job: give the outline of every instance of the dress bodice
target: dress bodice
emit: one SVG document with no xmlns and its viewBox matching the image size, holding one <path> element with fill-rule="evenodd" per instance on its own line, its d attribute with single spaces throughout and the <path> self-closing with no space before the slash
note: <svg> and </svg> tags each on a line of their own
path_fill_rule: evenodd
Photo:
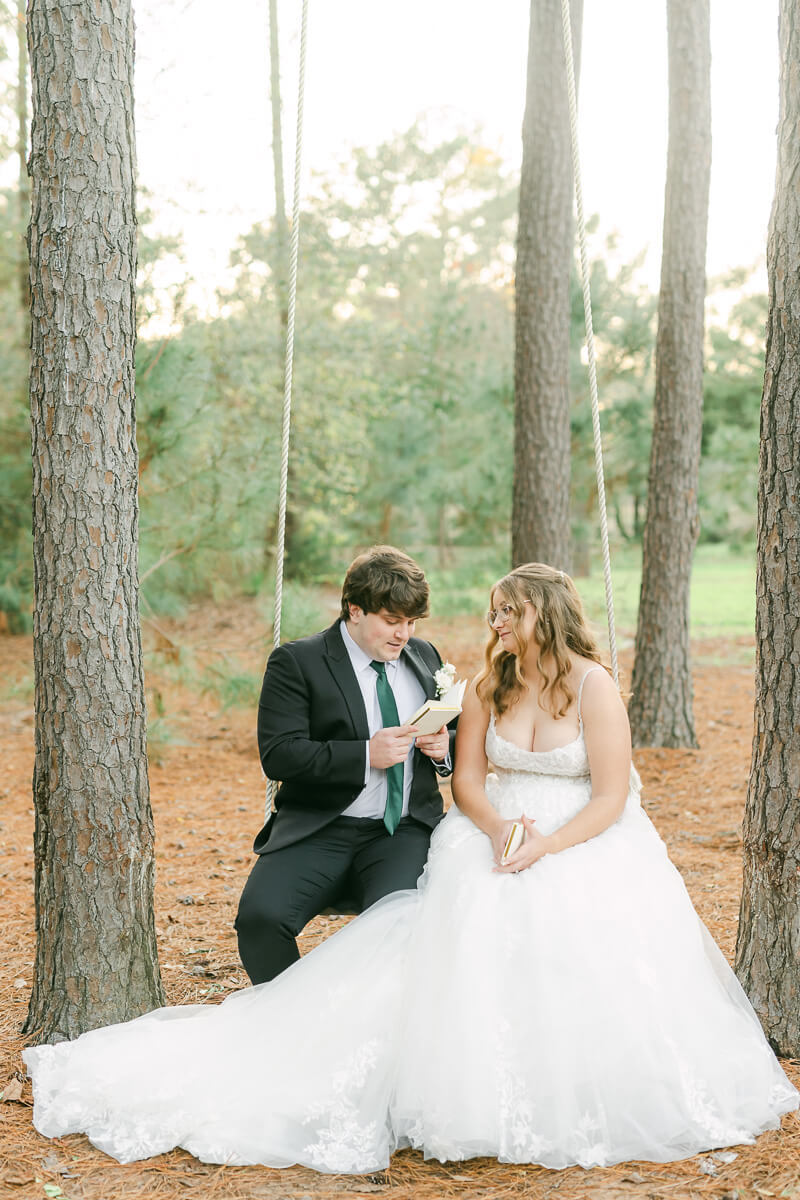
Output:
<svg viewBox="0 0 800 1200">
<path fill-rule="evenodd" d="M 576 738 L 562 746 L 544 751 L 526 750 L 502 737 L 496 730 L 494 713 L 492 713 L 487 730 L 485 745 L 487 758 L 499 776 L 507 772 L 519 772 L 549 776 L 563 776 L 583 779 L 589 776 L 589 764 L 582 727 Z"/>
<path fill-rule="evenodd" d="M 589 667 L 584 673 L 579 684 L 576 700 L 579 729 L 577 736 L 566 744 L 544 751 L 526 750 L 502 737 L 496 730 L 495 714 L 491 713 L 485 744 L 487 758 L 501 774 L 506 771 L 551 776 L 585 779 L 590 773 L 588 758 L 583 731 L 582 706 L 582 695 L 585 682 L 590 673 L 604 669 L 598 665 Z"/>
<path fill-rule="evenodd" d="M 591 800 L 591 773 L 584 733 L 581 705 L 584 682 L 589 673 L 603 667 L 590 667 L 580 682 L 577 699 L 579 730 L 577 736 L 563 745 L 545 751 L 527 750 L 498 734 L 494 713 L 490 717 L 485 739 L 485 749 L 490 768 L 486 784 L 487 798 L 506 817 L 515 818 L 520 811 L 537 820 L 541 831 L 547 833 L 560 826 L 582 809 Z M 639 808 L 641 783 L 635 768 L 631 766 L 626 813 Z"/>
</svg>

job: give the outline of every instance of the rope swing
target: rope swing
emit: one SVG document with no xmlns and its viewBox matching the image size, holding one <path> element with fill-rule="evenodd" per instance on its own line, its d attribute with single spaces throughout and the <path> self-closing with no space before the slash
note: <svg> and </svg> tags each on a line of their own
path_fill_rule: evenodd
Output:
<svg viewBox="0 0 800 1200">
<path fill-rule="evenodd" d="M 578 142 L 578 121 L 570 6 L 570 0 L 561 0 L 564 56 L 565 60 L 581 278 L 583 295 L 596 476 L 611 666 L 615 682 L 619 687 L 619 679 L 602 446 L 586 233 Z M 284 391 L 274 599 L 273 648 L 280 646 L 282 611 L 291 414 L 300 211 L 300 183 L 304 103 L 308 0 L 302 0 L 296 141 L 290 256 L 287 330 L 285 356 Z M 271 811 L 277 790 L 275 780 L 267 782 L 266 815 Z"/>
<path fill-rule="evenodd" d="M 273 630 L 273 650 L 280 645 L 282 613 L 290 435 L 291 417 L 296 303 L 300 216 L 300 189 L 305 82 L 308 0 L 303 0 L 301 23 L 297 117 L 289 276 L 287 327 L 285 357 L 280 479 L 276 555 Z M 266 791 L 265 819 L 272 810 L 278 783 L 268 779 Z"/>
<path fill-rule="evenodd" d="M 614 681 L 619 688 L 619 677 L 609 543 L 596 365 L 585 220 L 584 215 L 580 160 L 578 145 L 578 124 L 570 4 L 570 0 L 562 0 L 562 19 L 564 54 L 566 68 L 572 155 L 579 244 L 580 270 L 583 296 L 596 473 L 606 605 L 611 663 Z"/>
<path fill-rule="evenodd" d="M 285 548 L 285 537 L 288 485 L 289 446 L 290 440 L 296 303 L 300 216 L 300 188 L 305 79 L 308 0 L 303 0 L 301 26 L 293 204 L 290 249 L 289 283 L 284 382 L 284 390 L 276 562 L 273 633 L 273 649 L 280 645 Z"/>
</svg>

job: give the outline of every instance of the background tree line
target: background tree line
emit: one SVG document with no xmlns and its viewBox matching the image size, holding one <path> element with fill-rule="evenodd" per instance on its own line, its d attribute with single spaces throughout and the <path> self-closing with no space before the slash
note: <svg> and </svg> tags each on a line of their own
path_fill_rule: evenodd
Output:
<svg viewBox="0 0 800 1200">
<path fill-rule="evenodd" d="M 518 180 L 472 130 L 437 142 L 420 123 L 371 151 L 357 148 L 337 172 L 316 176 L 303 211 L 287 569 L 296 580 L 319 581 L 336 574 L 354 546 L 385 539 L 435 554 L 441 566 L 465 548 L 507 560 L 513 460 L 513 276 Z M 187 598 L 223 594 L 235 583 L 248 593 L 269 585 L 277 485 L 282 371 L 279 229 L 271 222 L 253 228 L 233 250 L 236 283 L 218 296 L 219 316 L 207 317 L 186 306 L 183 288 L 156 288 L 158 266 L 182 250 L 177 242 L 152 236 L 145 211 L 140 236 L 137 384 L 143 596 L 154 610 L 171 610 Z M 712 282 L 711 297 L 723 317 L 711 317 L 707 334 L 700 506 L 702 539 L 752 546 L 754 536 L 758 420 L 766 298 L 749 290 L 748 270 Z M 656 298 L 641 281 L 640 262 L 618 264 L 613 237 L 603 240 L 594 221 L 592 273 L 609 500 L 617 542 L 639 543 L 644 521 L 652 412 Z M 25 627 L 31 604 L 27 321 L 18 281 L 24 246 L 16 183 L 0 192 L 0 609 L 7 627 Z M 596 543 L 590 417 L 581 355 L 582 307 L 574 272 L 571 290 L 571 520 L 576 572 L 588 571 Z M 3 155 L 13 158 L 14 88 L 5 95 Z"/>
</svg>

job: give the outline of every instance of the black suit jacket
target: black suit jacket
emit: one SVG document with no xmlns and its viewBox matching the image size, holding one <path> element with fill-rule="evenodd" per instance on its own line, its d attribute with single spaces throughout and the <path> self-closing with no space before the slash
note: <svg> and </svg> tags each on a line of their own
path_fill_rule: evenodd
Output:
<svg viewBox="0 0 800 1200">
<path fill-rule="evenodd" d="M 261 694 L 258 717 L 258 742 L 262 765 L 269 779 L 281 781 L 275 811 L 256 837 L 253 851 L 262 855 L 294 843 L 324 827 L 340 815 L 364 789 L 365 745 L 370 736 L 363 698 L 337 621 L 326 631 L 277 647 L 269 657 Z M 432 829 L 444 814 L 433 761 L 416 750 L 408 813 Z M 414 671 L 429 699 L 435 695 L 434 673 L 441 665 L 441 658 L 431 643 L 411 637 L 400 657 Z"/>
</svg>

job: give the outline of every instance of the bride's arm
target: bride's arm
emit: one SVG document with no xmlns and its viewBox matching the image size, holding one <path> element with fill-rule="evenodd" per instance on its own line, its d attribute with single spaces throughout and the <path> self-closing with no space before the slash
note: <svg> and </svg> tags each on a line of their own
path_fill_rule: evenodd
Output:
<svg viewBox="0 0 800 1200">
<path fill-rule="evenodd" d="M 466 692 L 458 722 L 456 738 L 455 768 L 452 780 L 452 790 L 456 805 L 492 842 L 495 859 L 499 862 L 508 834 L 511 822 L 504 820 L 487 799 L 485 787 L 488 763 L 485 751 L 485 741 L 490 713 L 480 700 L 473 679 Z"/>
<path fill-rule="evenodd" d="M 591 800 L 581 811 L 552 834 L 545 836 L 537 831 L 534 823 L 523 818 L 527 832 L 526 840 L 502 871 L 523 870 L 546 854 L 553 854 L 590 839 L 610 827 L 622 814 L 628 794 L 631 758 L 631 740 L 627 714 L 616 685 L 605 672 L 592 672 L 584 686 L 582 700 L 583 727 L 591 775 Z"/>
</svg>

